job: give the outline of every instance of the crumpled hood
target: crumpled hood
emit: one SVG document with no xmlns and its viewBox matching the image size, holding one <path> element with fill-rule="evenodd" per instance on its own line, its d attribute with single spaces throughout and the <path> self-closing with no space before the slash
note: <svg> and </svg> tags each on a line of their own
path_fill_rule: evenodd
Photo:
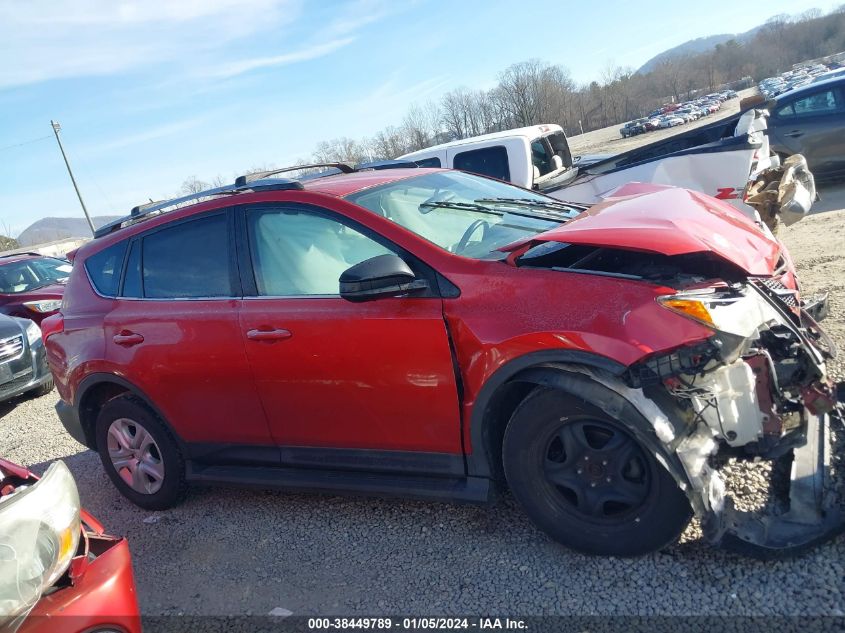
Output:
<svg viewBox="0 0 845 633">
<path fill-rule="evenodd" d="M 669 256 L 709 251 L 736 265 L 751 275 L 767 276 L 774 273 L 780 253 L 779 242 L 765 236 L 755 224 L 727 203 L 700 193 L 680 188 L 643 183 L 630 183 L 613 192 L 612 196 L 559 227 L 506 246 L 501 250 L 514 251 L 525 245 L 553 241 L 565 243 L 660 253 Z"/>
</svg>

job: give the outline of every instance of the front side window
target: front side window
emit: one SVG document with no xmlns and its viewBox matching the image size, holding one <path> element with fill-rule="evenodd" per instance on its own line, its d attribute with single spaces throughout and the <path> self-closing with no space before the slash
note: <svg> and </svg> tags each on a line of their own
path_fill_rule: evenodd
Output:
<svg viewBox="0 0 845 633">
<path fill-rule="evenodd" d="M 453 168 L 506 181 L 510 180 L 510 176 L 507 152 L 505 146 L 494 146 L 486 148 L 461 152 L 455 155 L 453 162 Z"/>
<path fill-rule="evenodd" d="M 225 214 L 218 214 L 174 225 L 144 236 L 141 249 L 143 296 L 149 298 L 203 298 L 232 296 L 233 292 L 230 274 L 228 224 Z"/>
<path fill-rule="evenodd" d="M 546 175 L 552 171 L 551 157 L 542 139 L 537 139 L 531 142 L 531 153 L 533 166 L 537 168 L 540 176 Z"/>
<path fill-rule="evenodd" d="M 553 153 L 561 158 L 562 164 L 565 167 L 570 167 L 572 164 L 571 152 L 565 134 L 560 131 L 553 133 L 546 137 L 552 149 Z M 644 119 L 640 119 L 635 122 L 641 124 L 646 120 Z"/>
<path fill-rule="evenodd" d="M 351 266 L 376 256 L 393 253 L 389 249 L 354 229 L 334 219 L 311 213 L 291 210 L 255 209 L 247 212 L 247 228 L 257 291 L 260 296 L 284 296 L 339 295 L 339 276 Z"/>
<path fill-rule="evenodd" d="M 839 110 L 836 93 L 832 90 L 827 90 L 803 98 L 795 101 L 777 110 L 778 117 L 798 117 L 832 113 Z"/>
<path fill-rule="evenodd" d="M 71 265 L 67 261 L 45 257 L 38 259 L 29 259 L 11 262 L 0 265 L 0 292 L 8 294 L 17 294 L 29 291 L 56 283 L 62 283 L 66 282 L 72 269 Z"/>
<path fill-rule="evenodd" d="M 518 240 L 547 231 L 576 216 L 580 212 L 559 201 L 502 182 L 454 171 L 425 174 L 395 181 L 348 195 L 347 199 L 396 223 L 450 252 L 477 259 L 500 259 L 505 255 L 496 249 Z"/>
</svg>

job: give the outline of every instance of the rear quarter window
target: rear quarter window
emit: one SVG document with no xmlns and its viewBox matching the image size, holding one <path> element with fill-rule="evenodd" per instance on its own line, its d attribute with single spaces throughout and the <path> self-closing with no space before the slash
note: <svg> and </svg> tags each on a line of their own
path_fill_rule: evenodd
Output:
<svg viewBox="0 0 845 633">
<path fill-rule="evenodd" d="M 86 260 L 84 266 L 93 285 L 99 294 L 109 297 L 116 297 L 123 262 L 127 244 L 125 240 L 113 245 L 93 255 Z"/>
<path fill-rule="evenodd" d="M 506 148 L 501 145 L 481 149 L 462 152 L 454 155 L 453 168 L 506 181 L 510 181 L 510 175 Z"/>
<path fill-rule="evenodd" d="M 415 161 L 419 167 L 424 168 L 439 168 L 442 166 L 439 158 L 437 156 L 418 160 Z"/>
</svg>

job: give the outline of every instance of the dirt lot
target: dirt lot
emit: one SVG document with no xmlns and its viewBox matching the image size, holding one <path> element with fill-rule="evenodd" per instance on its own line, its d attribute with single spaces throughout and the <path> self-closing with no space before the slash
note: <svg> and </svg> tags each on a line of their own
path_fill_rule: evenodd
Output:
<svg viewBox="0 0 845 633">
<path fill-rule="evenodd" d="M 129 537 L 142 610 L 146 614 L 265 614 L 280 606 L 299 614 L 494 614 L 785 615 L 845 615 L 845 537 L 823 545 L 799 559 L 762 563 L 714 550 L 702 542 L 694 524 L 679 543 L 665 552 L 637 559 L 591 558 L 563 549 L 533 527 L 507 495 L 490 508 L 209 488 L 195 489 L 182 506 L 162 513 L 144 512 L 122 498 L 108 480 L 95 453 L 83 449 L 64 432 L 53 410 L 55 393 L 36 399 L 23 399 L 0 406 L 0 455 L 42 472 L 51 461 L 63 458 L 76 476 L 84 505 L 113 533 Z M 797 263 L 806 292 L 832 292 L 832 314 L 824 325 L 842 349 L 845 345 L 845 187 L 825 192 L 817 213 L 782 233 Z M 745 502 L 755 502 L 766 488 L 759 471 L 738 471 L 733 487 Z M 841 357 L 832 368 L 839 381 L 845 376 Z"/>
</svg>

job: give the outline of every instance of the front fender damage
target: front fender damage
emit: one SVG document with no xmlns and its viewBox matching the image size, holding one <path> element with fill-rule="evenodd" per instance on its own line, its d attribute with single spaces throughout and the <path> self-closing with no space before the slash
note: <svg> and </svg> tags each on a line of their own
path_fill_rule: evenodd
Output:
<svg viewBox="0 0 845 633">
<path fill-rule="evenodd" d="M 766 559 L 792 556 L 845 531 L 845 515 L 833 491 L 830 423 L 839 411 L 811 413 L 805 410 L 806 425 L 789 436 L 789 449 L 780 449 L 781 454 L 792 453 L 787 510 L 777 513 L 739 510 L 728 492 L 720 464 L 725 462 L 721 454 L 730 446 L 700 415 L 690 420 L 671 399 L 651 390 L 631 386 L 621 378 L 591 367 L 572 364 L 558 365 L 551 364 L 534 370 L 533 375 L 523 375 L 521 379 L 583 395 L 610 414 L 629 423 L 634 432 L 673 476 L 687 496 L 694 511 L 700 520 L 705 538 L 714 545 L 752 557 Z M 583 391 L 597 384 L 607 389 L 604 393 Z"/>
</svg>

